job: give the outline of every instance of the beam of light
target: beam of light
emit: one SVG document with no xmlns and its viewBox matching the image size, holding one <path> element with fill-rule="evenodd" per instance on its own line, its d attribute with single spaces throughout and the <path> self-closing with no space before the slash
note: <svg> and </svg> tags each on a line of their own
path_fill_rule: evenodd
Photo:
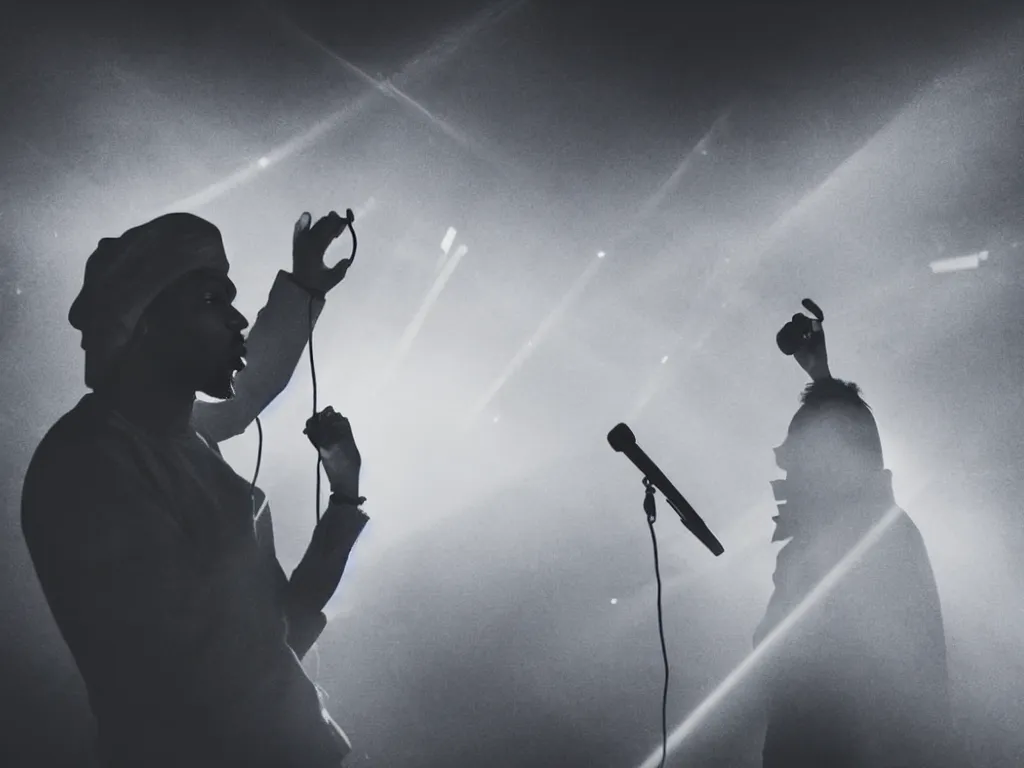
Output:
<svg viewBox="0 0 1024 768">
<path fill-rule="evenodd" d="M 540 345 L 550 331 L 563 316 L 566 311 L 596 275 L 602 262 L 600 258 L 591 260 L 582 273 L 576 278 L 567 291 L 537 329 L 518 351 L 469 411 L 465 427 L 470 426 L 488 406 L 505 384 L 532 354 L 536 347 Z"/>
<path fill-rule="evenodd" d="M 671 733 L 667 741 L 667 751 L 670 756 L 684 741 L 766 657 L 807 613 L 823 599 L 902 514 L 902 510 L 894 505 L 822 579 L 794 609 L 764 639 Z M 660 745 L 640 764 L 639 768 L 657 768 L 661 759 Z"/>
<path fill-rule="evenodd" d="M 375 90 L 364 93 L 354 101 L 322 118 L 306 131 L 294 137 L 266 153 L 259 159 L 243 166 L 233 173 L 201 190 L 161 208 L 157 214 L 183 210 L 194 210 L 219 198 L 253 180 L 265 169 L 295 155 L 313 145 L 322 137 L 356 116 L 373 103 Z M 514 11 L 526 4 L 526 0 L 510 0 L 483 9 L 449 35 L 442 38 L 423 53 L 408 62 L 393 80 L 403 83 L 434 70 L 448 61 L 466 42 L 486 29 L 506 18 Z M 373 82 L 378 82 L 362 73 Z"/>
<path fill-rule="evenodd" d="M 374 393 L 380 393 L 389 382 L 407 355 L 424 324 L 430 312 L 451 276 L 469 249 L 464 245 L 460 245 L 447 260 L 425 297 L 417 313 L 406 328 L 400 340 L 396 350 L 384 371 L 382 384 L 374 389 Z"/>
<path fill-rule="evenodd" d="M 466 427 L 470 426 L 480 415 L 510 379 L 534 352 L 557 322 L 561 319 L 572 304 L 583 292 L 596 275 L 600 266 L 606 259 L 607 254 L 604 249 L 597 253 L 597 260 L 591 260 L 581 274 L 577 276 L 568 289 L 537 329 L 520 348 L 468 413 Z M 642 205 L 635 214 L 629 226 L 616 235 L 609 250 L 613 250 L 615 245 L 633 233 L 675 187 L 692 164 L 692 158 L 703 150 L 731 112 L 731 106 L 717 118 L 707 132 L 684 156 L 672 173 Z"/>
<path fill-rule="evenodd" d="M 687 171 L 692 167 L 697 155 L 707 156 L 707 148 L 716 134 L 724 124 L 733 110 L 731 104 L 723 113 L 718 116 L 704 136 L 687 152 L 674 170 L 654 194 L 647 199 L 637 213 L 632 225 L 626 233 L 632 233 L 638 225 L 644 221 L 658 209 L 669 194 L 674 191 Z"/>
<path fill-rule="evenodd" d="M 989 256 L 989 251 L 984 250 L 977 253 L 964 256 L 933 261 L 928 265 L 934 274 L 948 273 L 969 270 L 978 268 L 981 262 L 987 260 Z"/>
<path fill-rule="evenodd" d="M 399 102 L 411 107 L 442 133 L 467 150 L 491 166 L 508 175 L 513 175 L 517 171 L 505 160 L 493 151 L 485 148 L 479 141 L 472 139 L 466 134 L 432 112 L 420 102 L 412 97 L 405 91 L 399 88 L 393 82 L 387 82 L 385 91 Z"/>
<path fill-rule="evenodd" d="M 720 324 L 725 310 L 739 288 L 760 265 L 771 249 L 796 221 L 802 217 L 851 173 L 857 164 L 877 143 L 881 136 L 894 127 L 899 120 L 922 99 L 919 92 L 896 115 L 877 130 L 826 177 L 775 220 L 747 252 L 739 257 L 719 260 L 713 267 L 710 275 L 703 283 L 688 312 L 692 318 L 710 318 L 695 335 L 692 323 L 683 323 L 685 331 L 678 334 L 668 353 L 678 361 L 689 362 L 701 349 Z M 670 366 L 663 366 L 648 379 L 629 414 L 629 419 L 638 419 L 671 374 Z M 722 285 L 735 286 L 713 301 L 706 297 L 714 287 Z M 685 354 L 677 354 L 685 346 Z"/>
<path fill-rule="evenodd" d="M 441 243 L 441 254 L 435 267 L 435 272 L 439 273 L 444 267 L 451 255 L 451 249 L 458 231 L 453 227 L 449 227 L 444 238 Z"/>
<path fill-rule="evenodd" d="M 484 148 L 480 143 L 435 114 L 407 92 L 407 84 L 411 78 L 405 70 L 393 78 L 380 79 L 373 76 L 344 57 L 331 47 L 301 27 L 285 14 L 279 12 L 276 16 L 279 23 L 301 40 L 315 48 L 379 93 L 411 109 L 444 135 L 497 169 L 505 171 L 510 170 L 509 164 L 494 152 Z M 517 2 L 505 2 L 487 14 L 488 23 L 484 25 L 473 25 L 474 35 L 484 27 L 491 25 L 525 4 L 525 0 Z"/>
<path fill-rule="evenodd" d="M 258 160 L 244 166 L 222 179 L 197 192 L 174 201 L 161 209 L 160 213 L 197 209 L 218 199 L 251 181 L 267 168 L 293 156 L 313 145 L 323 136 L 358 115 L 369 99 L 361 98 L 347 106 L 330 114 L 314 123 L 312 127 L 271 150 Z"/>
</svg>

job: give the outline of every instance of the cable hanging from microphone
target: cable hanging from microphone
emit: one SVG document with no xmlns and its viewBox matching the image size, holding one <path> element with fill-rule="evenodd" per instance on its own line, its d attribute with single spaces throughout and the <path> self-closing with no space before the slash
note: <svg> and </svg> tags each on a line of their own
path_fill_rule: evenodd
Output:
<svg viewBox="0 0 1024 768">
<path fill-rule="evenodd" d="M 659 632 L 664 668 L 664 681 L 662 701 L 662 756 L 659 768 L 663 768 L 667 757 L 667 700 L 669 687 L 670 671 L 664 629 L 662 601 L 662 585 L 657 540 L 654 525 L 656 519 L 655 488 L 653 483 L 645 476 L 643 480 L 645 488 L 644 508 L 652 540 L 655 571 L 657 587 L 657 612 Z"/>
<path fill-rule="evenodd" d="M 253 506 L 253 515 L 254 519 L 259 511 L 255 507 L 255 488 L 261 464 L 263 445 L 263 431 L 261 422 L 258 415 L 255 420 L 257 427 L 259 439 L 258 444 L 258 450 L 255 470 L 250 489 L 250 496 Z"/>
<path fill-rule="evenodd" d="M 312 387 L 312 399 L 313 417 L 315 418 L 318 412 L 318 390 L 314 358 L 313 339 L 314 324 L 313 319 L 313 297 L 311 293 L 308 304 L 308 321 L 309 337 L 308 342 Z M 354 215 L 351 209 L 346 209 L 346 215 L 342 223 L 342 228 L 338 235 L 342 235 L 347 228 L 351 234 L 352 240 L 351 254 L 348 261 L 350 266 L 355 260 L 358 242 L 354 226 Z M 316 523 L 320 522 L 321 479 L 322 457 L 318 449 L 317 454 L 315 494 L 315 509 Z"/>
<path fill-rule="evenodd" d="M 318 390 L 314 357 L 313 342 L 313 333 L 314 325 L 313 312 L 314 296 L 310 294 L 308 300 L 308 341 L 312 388 L 312 397 L 313 417 L 318 413 Z M 255 489 L 261 463 L 264 438 L 261 422 L 258 415 L 255 420 L 258 431 L 258 449 L 256 467 L 250 489 L 250 495 L 254 508 L 253 512 L 254 518 L 258 511 L 255 507 Z M 346 216 L 342 221 L 343 227 L 338 236 L 348 229 L 352 238 L 352 249 L 348 261 L 350 265 L 355 261 L 358 244 L 357 236 L 354 227 L 354 215 L 351 209 L 346 209 Z M 317 452 L 315 508 L 316 522 L 320 523 L 321 474 L 322 456 Z"/>
</svg>

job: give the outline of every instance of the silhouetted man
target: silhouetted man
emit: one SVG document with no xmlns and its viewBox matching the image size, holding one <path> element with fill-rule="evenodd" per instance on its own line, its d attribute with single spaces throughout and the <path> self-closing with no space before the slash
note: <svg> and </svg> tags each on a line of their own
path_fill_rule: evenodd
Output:
<svg viewBox="0 0 1024 768">
<path fill-rule="evenodd" d="M 944 631 L 937 589 L 922 538 L 910 518 L 896 507 L 875 421 L 856 385 L 831 378 L 820 322 L 814 322 L 795 357 L 812 378 L 782 445 L 776 449 L 777 462 L 787 479 L 773 483 L 780 504 L 773 541 L 787 541 L 779 553 L 774 577 L 775 589 L 754 640 L 757 646 L 799 608 L 804 600 L 864 537 L 880 533 L 880 539 L 841 573 L 834 587 L 774 641 L 766 675 L 768 724 L 763 751 L 763 768 L 903 768 L 945 765 L 951 748 Z"/>
<path fill-rule="evenodd" d="M 366 522 L 358 497 L 359 455 L 346 421 L 328 410 L 306 424 L 312 441 L 317 434 L 334 495 L 300 564 L 288 579 L 275 557 L 271 521 L 262 494 L 222 461 L 216 443 L 242 431 L 287 384 L 327 292 L 343 278 L 349 260 L 329 270 L 322 262 L 327 247 L 345 228 L 334 213 L 311 226 L 308 213 L 295 226 L 292 274 L 281 272 L 250 336 L 253 366 L 245 372 L 244 317 L 232 306 L 235 294 L 220 233 L 214 225 L 190 214 L 171 214 L 102 241 L 87 262 L 84 285 L 68 317 L 82 335 L 88 393 L 50 429 L 33 456 L 23 488 L 22 525 L 35 568 L 54 616 L 86 683 L 104 764 L 113 767 L 259 766 L 315 768 L 340 765 L 350 745 L 328 714 L 299 661 L 324 628 L 323 607 L 337 587 L 351 549 Z M 224 400 L 220 403 L 195 403 L 196 392 Z"/>
</svg>

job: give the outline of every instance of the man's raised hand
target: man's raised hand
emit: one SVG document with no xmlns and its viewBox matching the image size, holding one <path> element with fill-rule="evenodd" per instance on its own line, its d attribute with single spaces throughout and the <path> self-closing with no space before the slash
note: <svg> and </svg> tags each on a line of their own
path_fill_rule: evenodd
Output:
<svg viewBox="0 0 1024 768">
<path fill-rule="evenodd" d="M 354 250 L 351 257 L 340 261 L 332 267 L 327 267 L 324 260 L 327 249 L 352 223 L 354 219 L 350 210 L 343 217 L 333 210 L 313 224 L 311 216 L 308 212 L 304 212 L 295 223 L 293 234 L 292 276 L 296 283 L 315 295 L 324 296 L 342 281 L 354 260 Z"/>
<path fill-rule="evenodd" d="M 810 299 L 804 299 L 802 303 L 804 307 L 814 315 L 814 320 L 802 315 L 795 315 L 792 321 L 802 320 L 802 342 L 793 355 L 798 363 L 814 381 L 830 378 L 831 374 L 829 369 L 826 342 L 822 323 L 824 316 L 820 308 Z"/>
</svg>

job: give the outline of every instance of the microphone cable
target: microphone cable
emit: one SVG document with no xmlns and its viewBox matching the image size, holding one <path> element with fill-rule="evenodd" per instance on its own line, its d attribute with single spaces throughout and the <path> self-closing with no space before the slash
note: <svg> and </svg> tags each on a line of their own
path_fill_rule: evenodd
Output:
<svg viewBox="0 0 1024 768">
<path fill-rule="evenodd" d="M 655 571 L 657 587 L 657 611 L 660 641 L 664 667 L 664 683 L 662 701 L 662 755 L 659 767 L 664 768 L 667 756 L 667 702 L 669 686 L 670 670 L 664 631 L 662 600 L 662 582 L 660 572 L 659 554 L 654 524 L 656 518 L 655 495 L 655 486 L 646 476 L 643 481 L 645 488 L 644 508 L 652 540 Z"/>
<path fill-rule="evenodd" d="M 313 342 L 313 333 L 314 327 L 313 314 L 314 296 L 310 294 L 308 302 L 308 342 L 312 387 L 312 398 L 313 418 L 318 414 L 318 390 L 315 365 Z M 352 247 L 350 256 L 348 260 L 349 266 L 354 262 L 358 246 L 358 241 L 354 225 L 354 215 L 351 209 L 346 209 L 346 216 L 342 221 L 343 225 L 338 237 L 347 229 L 351 232 Z M 258 415 L 255 420 L 258 431 L 258 449 L 256 466 L 250 489 L 250 495 L 255 507 L 255 488 L 261 464 L 264 436 L 261 422 Z M 316 523 L 320 523 L 321 476 L 322 458 L 317 451 L 315 510 Z M 254 514 L 259 510 L 254 510 Z"/>
<path fill-rule="evenodd" d="M 259 439 L 258 444 L 258 449 L 255 472 L 250 487 L 250 497 L 253 508 L 253 520 L 255 520 L 260 510 L 256 509 L 255 494 L 255 488 L 261 464 L 263 447 L 263 431 L 261 422 L 258 415 L 255 420 L 257 426 Z"/>
<path fill-rule="evenodd" d="M 308 344 L 312 386 L 312 399 L 313 419 L 318 414 L 318 390 L 314 358 L 313 337 L 313 296 L 310 295 L 308 305 Z M 347 229 L 351 232 L 352 242 L 352 248 L 348 262 L 350 267 L 355 260 L 358 242 L 354 226 L 354 215 L 351 209 L 346 209 L 346 215 L 343 221 L 343 225 L 338 237 Z M 316 476 L 315 507 L 316 522 L 320 523 L 321 478 L 322 458 L 318 449 L 317 453 Z"/>
</svg>

